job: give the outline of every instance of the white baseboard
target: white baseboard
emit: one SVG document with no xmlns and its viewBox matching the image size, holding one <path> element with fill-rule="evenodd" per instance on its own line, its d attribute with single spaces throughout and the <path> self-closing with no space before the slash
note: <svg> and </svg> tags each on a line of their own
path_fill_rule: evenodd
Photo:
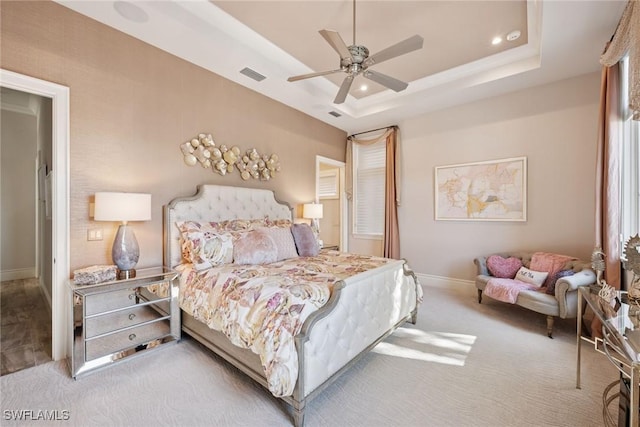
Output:
<svg viewBox="0 0 640 427">
<path fill-rule="evenodd" d="M 0 281 L 17 280 L 22 279 L 26 279 L 35 277 L 35 267 L 29 267 L 31 268 L 18 269 L 4 270 L 0 271 Z"/>
<path fill-rule="evenodd" d="M 466 287 L 475 285 L 475 282 L 471 280 L 467 280 L 447 277 L 424 274 L 420 273 L 415 273 L 418 279 L 423 287 L 446 287 L 450 288 L 452 286 L 462 286 Z"/>
</svg>

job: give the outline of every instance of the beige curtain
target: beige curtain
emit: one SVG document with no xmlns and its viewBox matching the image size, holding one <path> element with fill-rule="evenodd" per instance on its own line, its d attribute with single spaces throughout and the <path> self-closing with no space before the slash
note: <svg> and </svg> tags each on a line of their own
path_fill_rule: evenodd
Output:
<svg viewBox="0 0 640 427">
<path fill-rule="evenodd" d="M 595 245 L 602 248 L 606 256 L 606 268 L 604 277 L 608 284 L 618 289 L 620 288 L 620 271 L 621 273 L 619 234 L 619 211 L 620 207 L 619 192 L 619 159 L 621 112 L 620 99 L 620 67 L 617 63 L 610 67 L 603 67 L 602 73 L 598 133 L 596 177 Z"/>
<path fill-rule="evenodd" d="M 350 136 L 347 141 L 346 160 L 346 191 L 348 200 L 353 200 L 353 144 L 371 145 L 381 141 L 386 141 L 386 156 L 385 197 L 385 215 L 384 248 L 383 255 L 390 258 L 399 259 L 400 255 L 399 229 L 398 225 L 397 208 L 400 202 L 400 157 L 397 153 L 399 145 L 399 141 L 398 128 L 395 126 L 388 129 L 383 133 L 375 138 L 367 139 L 360 139 Z"/>
<path fill-rule="evenodd" d="M 605 66 L 610 67 L 617 63 L 625 54 L 629 53 L 629 106 L 633 113 L 633 120 L 640 120 L 640 0 L 630 0 L 627 5 L 624 11 L 614 35 L 605 50 L 600 59 L 600 63 Z"/>
</svg>

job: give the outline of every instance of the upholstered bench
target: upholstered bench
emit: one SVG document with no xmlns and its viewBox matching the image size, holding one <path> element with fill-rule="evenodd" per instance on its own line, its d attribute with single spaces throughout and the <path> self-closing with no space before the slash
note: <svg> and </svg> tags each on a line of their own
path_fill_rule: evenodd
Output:
<svg viewBox="0 0 640 427">
<path fill-rule="evenodd" d="M 537 266 L 541 265 L 540 260 L 543 255 L 555 256 L 557 255 L 538 252 L 513 252 L 493 254 L 500 258 L 480 257 L 474 259 L 477 269 L 477 276 L 475 282 L 478 292 L 478 303 L 482 302 L 483 293 L 491 279 L 497 277 L 493 274 L 497 270 L 502 278 L 498 281 L 493 281 L 492 286 L 495 282 L 508 287 L 511 279 L 515 287 L 520 286 L 511 302 L 523 307 L 547 316 L 547 336 L 552 339 L 554 317 L 567 318 L 575 318 L 577 314 L 577 290 L 579 286 L 589 285 L 596 282 L 596 276 L 591 267 L 590 263 L 573 258 L 563 262 L 561 267 L 556 266 L 552 272 L 545 277 L 544 282 L 537 288 L 536 284 L 529 286 L 514 278 L 517 273 L 519 278 L 533 276 L 543 271 L 530 271 L 532 259 L 537 260 Z M 518 268 L 518 272 L 514 272 L 519 262 L 524 269 Z M 490 268 L 491 264 L 488 260 L 493 261 L 494 269 Z"/>
</svg>

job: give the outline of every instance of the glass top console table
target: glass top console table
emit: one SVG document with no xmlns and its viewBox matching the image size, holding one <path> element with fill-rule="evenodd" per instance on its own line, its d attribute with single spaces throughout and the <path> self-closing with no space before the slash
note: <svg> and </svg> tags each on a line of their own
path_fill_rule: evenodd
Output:
<svg viewBox="0 0 640 427">
<path fill-rule="evenodd" d="M 620 382 L 622 387 L 623 382 L 629 384 L 628 403 L 629 410 L 624 414 L 618 414 L 618 426 L 638 426 L 639 420 L 640 386 L 640 303 L 632 302 L 628 300 L 626 291 L 616 291 L 615 297 L 610 302 L 598 296 L 599 287 L 593 285 L 579 288 L 578 297 L 576 388 L 580 389 L 581 365 L 581 347 L 583 342 L 588 342 L 594 345 L 595 350 L 604 355 L 620 372 Z M 591 337 L 584 333 L 583 322 L 583 310 L 587 306 L 594 312 L 596 329 L 591 331 Z M 605 425 L 616 425 L 605 407 L 603 412 Z M 606 406 L 613 398 L 607 400 L 606 396 L 610 390 L 608 386 L 604 394 L 603 401 Z"/>
</svg>

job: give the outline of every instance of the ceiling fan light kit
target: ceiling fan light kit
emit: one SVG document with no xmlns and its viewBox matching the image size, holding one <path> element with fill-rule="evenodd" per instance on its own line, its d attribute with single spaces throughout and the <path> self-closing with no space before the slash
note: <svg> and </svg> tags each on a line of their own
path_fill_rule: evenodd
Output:
<svg viewBox="0 0 640 427">
<path fill-rule="evenodd" d="M 353 45 L 347 46 L 338 32 L 330 30 L 320 30 L 319 32 L 322 36 L 340 56 L 340 68 L 332 70 L 312 73 L 290 77 L 287 81 L 292 82 L 300 80 L 343 72 L 347 74 L 333 102 L 338 105 L 345 101 L 355 77 L 361 75 L 396 92 L 400 92 L 408 87 L 408 83 L 369 69 L 369 67 L 396 57 L 423 48 L 423 37 L 415 35 L 378 52 L 370 56 L 369 51 L 365 46 L 356 44 L 355 33 L 355 23 L 356 9 L 354 0 L 353 7 Z"/>
</svg>

